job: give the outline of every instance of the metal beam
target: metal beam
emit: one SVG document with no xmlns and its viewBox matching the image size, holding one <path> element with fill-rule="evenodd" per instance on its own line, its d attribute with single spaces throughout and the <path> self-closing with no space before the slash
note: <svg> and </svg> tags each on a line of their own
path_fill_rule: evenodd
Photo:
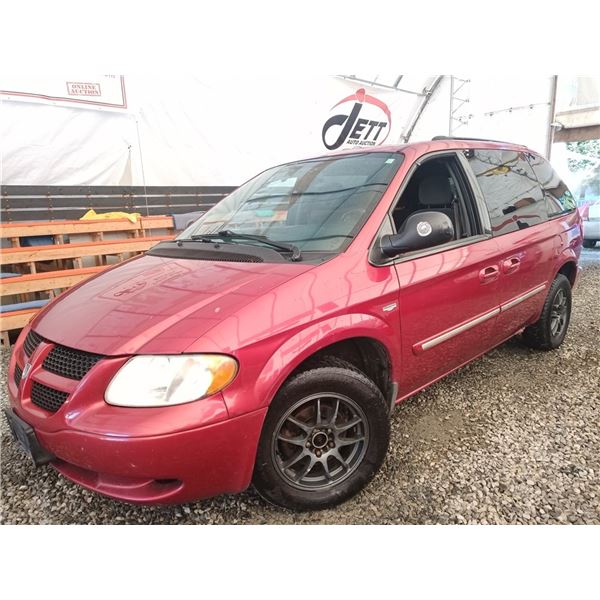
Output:
<svg viewBox="0 0 600 600">
<path fill-rule="evenodd" d="M 347 80 L 365 84 L 369 86 L 378 87 L 383 88 L 419 96 L 423 96 L 426 95 L 422 92 L 417 92 L 410 90 L 404 89 L 389 85 L 375 82 L 376 81 L 370 81 L 352 76 L 341 75 L 337 75 L 337 77 Z"/>
<path fill-rule="evenodd" d="M 424 91 L 421 103 L 408 126 L 407 125 L 406 133 L 402 136 L 405 143 L 409 141 L 414 129 L 427 105 L 433 94 L 439 85 L 444 76 L 438 75 L 434 80 L 430 87 Z"/>
<path fill-rule="evenodd" d="M 459 94 L 467 84 L 470 84 L 470 79 L 463 79 L 450 75 L 450 96 L 449 119 L 449 134 L 450 136 L 454 135 L 454 131 L 463 125 L 467 125 L 472 115 L 464 116 L 455 116 L 464 105 L 470 102 L 467 89 L 465 89 L 461 95 L 466 97 L 459 97 Z"/>
<path fill-rule="evenodd" d="M 592 140 L 600 138 L 600 125 L 595 125 L 591 126 L 570 128 L 564 128 L 556 130 L 553 135 L 553 142 L 572 142 Z"/>
</svg>

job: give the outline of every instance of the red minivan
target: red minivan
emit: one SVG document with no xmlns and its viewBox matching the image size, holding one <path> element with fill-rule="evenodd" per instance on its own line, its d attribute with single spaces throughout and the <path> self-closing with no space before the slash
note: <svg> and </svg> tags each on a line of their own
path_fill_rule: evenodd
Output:
<svg viewBox="0 0 600 600">
<path fill-rule="evenodd" d="M 376 473 L 386 454 L 394 405 L 518 333 L 530 347 L 547 350 L 559 347 L 567 332 L 582 240 L 581 222 L 570 192 L 544 158 L 522 146 L 484 140 L 437 138 L 428 142 L 339 153 L 273 167 L 244 184 L 176 237 L 67 291 L 42 310 L 18 338 L 10 363 L 8 383 L 11 408 L 6 414 L 14 435 L 38 465 L 49 463 L 63 475 L 85 487 L 117 499 L 140 503 L 178 503 L 246 489 L 251 482 L 266 500 L 293 509 L 319 509 L 340 503 L 362 489 Z"/>
</svg>

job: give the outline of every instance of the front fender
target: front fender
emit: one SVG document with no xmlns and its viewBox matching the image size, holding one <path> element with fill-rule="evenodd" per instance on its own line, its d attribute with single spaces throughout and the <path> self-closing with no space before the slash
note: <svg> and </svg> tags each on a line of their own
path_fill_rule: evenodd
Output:
<svg viewBox="0 0 600 600">
<path fill-rule="evenodd" d="M 313 354 L 325 347 L 350 338 L 367 337 L 378 341 L 387 349 L 392 365 L 392 374 L 396 379 L 399 366 L 395 358 L 400 356 L 400 334 L 388 322 L 374 315 L 361 313 L 351 313 L 326 319 L 308 326 L 285 340 L 273 353 L 256 376 L 253 382 L 245 381 L 246 385 L 232 386 L 223 393 L 231 417 L 268 406 L 281 386 L 297 366 Z M 252 386 L 253 393 L 249 394 L 248 384 Z"/>
</svg>

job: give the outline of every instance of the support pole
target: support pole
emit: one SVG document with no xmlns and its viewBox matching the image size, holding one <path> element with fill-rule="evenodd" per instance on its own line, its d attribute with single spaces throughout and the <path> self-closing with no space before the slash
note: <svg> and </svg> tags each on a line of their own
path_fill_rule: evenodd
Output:
<svg viewBox="0 0 600 600">
<path fill-rule="evenodd" d="M 548 123 L 547 137 L 546 154 L 546 158 L 550 160 L 553 141 L 554 141 L 554 129 L 553 125 L 555 118 L 556 107 L 557 85 L 558 75 L 552 76 L 551 88 L 550 105 Z"/>
<path fill-rule="evenodd" d="M 454 76 L 450 74 L 450 88 L 449 111 L 449 115 L 448 136 L 452 138 L 453 130 L 453 113 L 454 105 L 453 107 L 454 101 Z"/>
<path fill-rule="evenodd" d="M 144 190 L 145 205 L 146 211 L 146 216 L 149 216 L 148 200 L 147 193 L 145 175 L 143 159 L 140 132 L 138 118 L 138 114 L 135 117 L 138 145 L 138 149 L 140 160 L 142 179 Z"/>
</svg>

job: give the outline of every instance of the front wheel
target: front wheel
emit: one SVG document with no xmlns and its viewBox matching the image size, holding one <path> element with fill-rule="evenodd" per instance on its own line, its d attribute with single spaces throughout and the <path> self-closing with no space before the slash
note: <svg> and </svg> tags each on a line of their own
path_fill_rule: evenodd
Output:
<svg viewBox="0 0 600 600">
<path fill-rule="evenodd" d="M 312 368 L 293 377 L 285 383 L 273 401 L 266 418 L 258 450 L 253 482 L 260 495 L 268 501 L 287 508 L 299 510 L 313 510 L 331 507 L 348 499 L 368 484 L 383 462 L 388 446 L 390 429 L 387 404 L 380 390 L 368 377 L 348 363 L 336 359 L 338 367 L 327 366 Z"/>
<path fill-rule="evenodd" d="M 523 337 L 526 344 L 534 349 L 545 350 L 557 349 L 562 343 L 566 335 L 570 321 L 571 309 L 571 286 L 569 281 L 563 274 L 558 274 L 552 283 L 545 301 L 541 315 L 538 321 L 524 330 Z"/>
<path fill-rule="evenodd" d="M 583 241 L 583 246 L 586 248 L 594 248 L 597 242 L 597 240 L 585 239 Z"/>
</svg>

